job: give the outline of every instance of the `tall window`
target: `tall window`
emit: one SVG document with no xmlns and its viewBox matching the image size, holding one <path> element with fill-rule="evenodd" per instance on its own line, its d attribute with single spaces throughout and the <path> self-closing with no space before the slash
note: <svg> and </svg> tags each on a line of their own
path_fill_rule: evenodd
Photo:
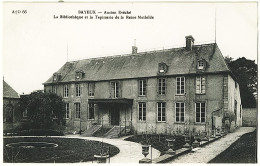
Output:
<svg viewBox="0 0 260 166">
<path fill-rule="evenodd" d="M 145 96 L 146 94 L 146 80 L 139 80 L 139 95 L 141 96 Z"/>
<path fill-rule="evenodd" d="M 196 79 L 196 93 L 199 94 L 205 94 L 205 76 L 197 76 Z"/>
<path fill-rule="evenodd" d="M 94 120 L 94 104 L 89 104 L 89 108 L 88 117 L 89 120 Z"/>
<path fill-rule="evenodd" d="M 118 98 L 119 96 L 119 82 L 111 82 L 111 97 L 114 98 Z"/>
<path fill-rule="evenodd" d="M 80 109 L 80 103 L 75 103 L 76 117 L 76 118 L 80 118 L 81 114 Z"/>
<path fill-rule="evenodd" d="M 95 88 L 95 84 L 93 83 L 89 83 L 88 86 L 88 90 L 89 94 L 88 92 L 89 96 L 93 97 L 94 95 Z"/>
<path fill-rule="evenodd" d="M 158 102 L 157 105 L 157 121 L 160 122 L 165 122 L 166 120 L 166 116 L 165 118 L 166 115 L 165 114 L 166 110 L 165 112 L 166 108 L 165 107 L 166 103 L 164 102 Z"/>
<path fill-rule="evenodd" d="M 166 94 L 166 79 L 164 78 L 159 78 L 158 81 L 158 94 L 161 95 Z"/>
<path fill-rule="evenodd" d="M 52 93 L 55 93 L 56 95 L 57 91 L 57 86 L 53 85 L 55 86 L 52 86 Z"/>
<path fill-rule="evenodd" d="M 184 122 L 185 110 L 185 104 L 182 102 L 177 102 L 176 105 L 176 122 Z"/>
<path fill-rule="evenodd" d="M 195 106 L 196 108 L 196 122 L 197 122 L 201 123 L 206 122 L 206 106 L 204 102 L 202 102 L 194 104 L 197 106 Z"/>
<path fill-rule="evenodd" d="M 68 97 L 69 89 L 68 85 L 64 85 L 63 89 L 64 87 L 64 97 L 67 98 Z"/>
<path fill-rule="evenodd" d="M 76 84 L 75 87 L 76 85 L 76 97 L 80 97 L 81 93 L 81 91 L 80 84 Z"/>
<path fill-rule="evenodd" d="M 185 77 L 177 77 L 176 80 L 176 91 L 177 95 L 184 95 L 185 93 Z"/>
<path fill-rule="evenodd" d="M 68 119 L 69 119 L 69 103 L 65 103 L 65 118 Z"/>
<path fill-rule="evenodd" d="M 141 121 L 145 121 L 146 119 L 146 103 L 142 102 L 138 104 L 139 112 L 139 120 Z"/>
</svg>

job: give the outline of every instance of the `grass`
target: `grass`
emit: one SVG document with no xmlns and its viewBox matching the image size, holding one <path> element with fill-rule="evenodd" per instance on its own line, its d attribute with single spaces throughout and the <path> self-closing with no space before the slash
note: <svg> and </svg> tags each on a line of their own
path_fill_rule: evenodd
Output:
<svg viewBox="0 0 260 166">
<path fill-rule="evenodd" d="M 210 163 L 257 163 L 257 157 L 256 159 L 257 153 L 257 148 L 256 131 L 253 132 L 245 134 L 235 142 L 232 145 L 209 162 Z"/>
<path fill-rule="evenodd" d="M 160 151 L 162 156 L 169 148 L 167 144 L 166 138 L 167 139 L 174 138 L 173 136 L 163 135 L 153 135 L 147 134 L 147 136 L 145 135 L 135 135 L 124 140 L 129 141 L 140 143 L 143 144 L 145 143 L 145 140 L 149 140 L 149 143 L 151 143 L 153 148 L 154 148 Z M 182 148 L 182 147 L 185 143 L 184 137 L 182 136 L 175 136 L 176 142 L 175 146 L 175 150 Z"/>
<path fill-rule="evenodd" d="M 4 145 L 3 154 L 4 159 L 3 159 L 5 163 L 12 163 L 10 162 L 19 163 L 68 163 L 92 161 L 95 154 L 99 154 L 101 149 L 101 143 L 96 141 L 82 140 L 84 139 L 67 138 L 33 137 L 23 138 L 4 138 L 3 141 Z M 54 148 L 12 148 L 6 147 L 6 144 L 13 143 L 17 142 L 44 142 L 55 143 L 59 145 L 58 147 Z M 110 147 L 110 155 L 111 157 L 119 153 L 119 149 L 115 146 L 104 143 L 103 145 L 106 150 Z"/>
</svg>

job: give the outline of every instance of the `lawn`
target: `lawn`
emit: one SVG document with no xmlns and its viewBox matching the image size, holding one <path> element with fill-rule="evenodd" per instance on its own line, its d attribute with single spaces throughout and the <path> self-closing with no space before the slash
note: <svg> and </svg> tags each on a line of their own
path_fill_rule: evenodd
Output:
<svg viewBox="0 0 260 166">
<path fill-rule="evenodd" d="M 235 142 L 228 148 L 213 159 L 208 163 L 257 163 L 257 157 L 256 159 L 257 153 L 257 142 L 256 131 L 253 132 L 245 134 L 239 139 Z"/>
<path fill-rule="evenodd" d="M 81 139 L 70 138 L 36 137 L 28 137 L 26 138 L 4 138 L 4 145 L 3 150 L 4 154 L 4 162 L 9 163 L 13 162 L 18 163 L 68 163 L 81 162 L 92 161 L 95 154 L 99 154 L 101 149 L 101 143 L 96 141 L 92 141 Z M 45 142 L 58 144 L 58 147 L 46 148 L 10 148 L 5 145 L 11 143 L 16 143 L 18 142 Z M 115 146 L 104 143 L 103 146 L 107 151 L 110 146 L 110 155 L 111 157 L 119 153 L 119 149 Z"/>
<path fill-rule="evenodd" d="M 152 144 L 152 147 L 160 151 L 162 156 L 169 148 L 167 145 L 167 143 L 166 139 L 175 138 L 176 142 L 175 146 L 175 150 L 182 148 L 182 147 L 185 143 L 184 137 L 182 136 L 175 136 L 161 135 L 149 134 L 145 135 L 146 134 L 142 135 L 135 135 L 124 140 L 129 141 L 130 141 L 139 143 L 144 144 L 146 139 L 147 140 Z"/>
</svg>

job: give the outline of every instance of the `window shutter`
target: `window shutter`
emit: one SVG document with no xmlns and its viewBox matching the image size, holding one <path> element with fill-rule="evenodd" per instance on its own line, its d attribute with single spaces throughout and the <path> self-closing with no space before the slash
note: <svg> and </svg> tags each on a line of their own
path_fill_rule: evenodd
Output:
<svg viewBox="0 0 260 166">
<path fill-rule="evenodd" d="M 113 93 L 112 93 L 113 91 L 113 84 L 112 86 L 113 82 L 110 82 L 110 98 L 113 98 L 112 94 L 113 95 Z"/>
<path fill-rule="evenodd" d="M 91 85 L 91 91 L 93 97 L 95 93 L 95 83 L 91 83 L 92 87 Z"/>
<path fill-rule="evenodd" d="M 120 81 L 118 81 L 118 98 L 121 98 L 122 96 L 122 82 Z"/>
<path fill-rule="evenodd" d="M 158 95 L 159 93 L 159 79 L 157 79 L 157 86 L 156 89 Z"/>
<path fill-rule="evenodd" d="M 206 86 L 206 82 L 205 77 L 204 75 L 201 79 L 202 79 L 201 82 L 201 92 L 204 93 L 205 93 Z"/>
</svg>

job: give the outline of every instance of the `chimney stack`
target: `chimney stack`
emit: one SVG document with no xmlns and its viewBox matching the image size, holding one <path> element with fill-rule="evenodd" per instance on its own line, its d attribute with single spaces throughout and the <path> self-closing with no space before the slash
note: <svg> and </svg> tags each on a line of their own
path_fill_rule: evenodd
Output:
<svg viewBox="0 0 260 166">
<path fill-rule="evenodd" d="M 132 46 L 132 54 L 137 54 L 137 49 L 139 49 L 135 46 Z"/>
<path fill-rule="evenodd" d="M 194 44 L 194 38 L 190 35 L 185 37 L 186 39 L 186 49 L 190 51 L 192 51 L 192 48 Z"/>
</svg>

